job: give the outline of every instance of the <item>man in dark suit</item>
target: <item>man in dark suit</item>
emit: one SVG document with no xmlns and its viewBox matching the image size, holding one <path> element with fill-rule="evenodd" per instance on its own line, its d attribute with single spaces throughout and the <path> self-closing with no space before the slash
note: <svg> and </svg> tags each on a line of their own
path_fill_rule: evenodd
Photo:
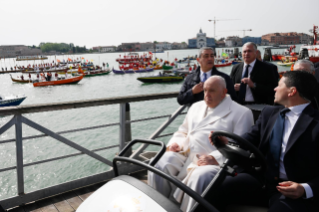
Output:
<svg viewBox="0 0 319 212">
<path fill-rule="evenodd" d="M 224 73 L 218 71 L 214 66 L 214 52 L 212 48 L 208 47 L 205 47 L 200 49 L 199 53 L 199 57 L 197 59 L 200 65 L 199 67 L 186 77 L 178 96 L 177 100 L 180 105 L 184 105 L 186 104 L 191 105 L 196 102 L 204 99 L 203 86 L 205 80 L 211 76 L 216 75 L 223 77 L 226 81 L 227 93 L 231 96 L 232 100 L 237 100 L 233 84 L 233 83 L 228 75 Z"/>
<path fill-rule="evenodd" d="M 263 61 L 262 57 L 261 59 L 261 54 L 260 50 L 257 50 L 256 53 L 257 53 L 257 57 L 256 59 L 267 64 L 268 66 L 269 64 L 272 68 L 273 73 L 275 78 L 276 78 L 277 81 L 279 81 L 279 78 L 278 67 L 272 63 L 265 61 Z"/>
<path fill-rule="evenodd" d="M 250 172 L 244 172 L 240 173 L 235 177 L 228 176 L 217 190 L 209 192 L 205 198 L 213 203 L 212 204 L 221 210 L 226 206 L 233 203 L 246 204 L 259 199 L 263 196 L 262 193 L 266 193 L 270 212 L 313 211 L 319 211 L 319 112 L 311 107 L 310 100 L 314 97 L 317 86 L 317 82 L 314 76 L 304 71 L 292 71 L 285 73 L 276 88 L 275 101 L 280 106 L 266 106 L 261 113 L 256 123 L 247 134 L 242 135 L 243 138 L 256 145 L 265 157 L 267 165 L 267 171 L 264 177 L 266 184 L 266 189 L 262 190 L 261 178 L 256 173 Z M 224 138 L 220 138 L 226 143 L 229 142 Z M 198 211 L 205 211 L 198 207 Z"/>
<path fill-rule="evenodd" d="M 278 80 L 272 72 L 273 67 L 267 64 L 256 59 L 257 55 L 257 48 L 255 44 L 251 42 L 247 42 L 242 48 L 242 52 L 244 63 L 233 66 L 230 76 L 234 84 L 234 86 L 238 99 L 239 103 L 244 104 L 254 103 L 263 104 L 273 104 L 273 89 L 278 85 Z"/>
</svg>

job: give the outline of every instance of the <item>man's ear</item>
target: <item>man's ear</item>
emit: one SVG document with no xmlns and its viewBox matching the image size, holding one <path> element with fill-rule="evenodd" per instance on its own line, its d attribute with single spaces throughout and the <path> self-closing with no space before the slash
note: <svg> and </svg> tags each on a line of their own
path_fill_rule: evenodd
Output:
<svg viewBox="0 0 319 212">
<path fill-rule="evenodd" d="M 288 96 L 291 96 L 289 97 L 296 95 L 297 94 L 297 90 L 296 87 L 290 87 L 289 91 Z"/>
</svg>

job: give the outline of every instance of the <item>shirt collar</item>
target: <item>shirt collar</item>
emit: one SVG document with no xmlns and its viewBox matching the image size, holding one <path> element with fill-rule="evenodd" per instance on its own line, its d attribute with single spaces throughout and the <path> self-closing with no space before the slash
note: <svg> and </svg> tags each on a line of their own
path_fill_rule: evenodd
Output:
<svg viewBox="0 0 319 212">
<path fill-rule="evenodd" d="M 209 76 L 211 75 L 211 71 L 213 70 L 211 70 L 207 72 L 203 72 L 201 68 L 200 70 L 200 74 L 201 76 L 205 73 L 206 73 L 208 77 Z"/>
<path fill-rule="evenodd" d="M 254 61 L 247 65 L 251 65 L 249 66 L 253 68 L 256 62 L 256 58 Z M 244 67 L 248 64 L 244 62 Z"/>
<path fill-rule="evenodd" d="M 290 111 L 288 112 L 291 112 L 295 114 L 296 115 L 300 115 L 302 112 L 310 103 L 306 103 L 304 104 L 298 105 L 290 107 L 289 106 Z"/>
</svg>

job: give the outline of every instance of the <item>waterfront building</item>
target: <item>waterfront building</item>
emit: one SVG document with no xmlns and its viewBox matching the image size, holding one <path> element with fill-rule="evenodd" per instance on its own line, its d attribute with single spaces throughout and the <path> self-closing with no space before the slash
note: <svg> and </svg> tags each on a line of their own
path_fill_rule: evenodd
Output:
<svg viewBox="0 0 319 212">
<path fill-rule="evenodd" d="M 42 55 L 42 51 L 41 49 L 31 48 L 27 46 L 21 45 L 4 45 L 0 46 L 0 56 L 1 58 L 6 57 L 26 56 Z"/>
<path fill-rule="evenodd" d="M 300 37 L 300 43 L 302 44 L 306 44 L 313 43 L 313 37 L 310 35 L 303 33 L 298 33 L 298 34 Z"/>
<path fill-rule="evenodd" d="M 241 38 L 237 36 L 228 36 L 225 40 L 225 46 L 227 47 L 231 47 L 242 46 L 243 44 L 243 42 Z"/>
<path fill-rule="evenodd" d="M 264 39 L 262 39 L 261 44 L 263 46 L 268 46 L 269 45 L 269 41 Z"/>
<path fill-rule="evenodd" d="M 141 46 L 140 43 L 136 42 L 134 43 L 122 43 L 121 47 L 122 51 L 139 51 L 141 50 Z"/>
<path fill-rule="evenodd" d="M 171 50 L 172 48 L 172 44 L 168 42 L 159 42 L 155 44 L 156 48 L 156 50 Z"/>
<path fill-rule="evenodd" d="M 175 42 L 173 43 L 172 44 L 172 49 L 186 49 L 188 47 L 186 43 L 184 42 L 181 43 Z"/>
<path fill-rule="evenodd" d="M 96 46 L 98 47 L 94 47 L 91 49 L 96 50 L 101 53 L 110 52 L 115 52 L 116 50 L 116 46 Z"/>
<path fill-rule="evenodd" d="M 188 48 L 195 48 L 210 47 L 215 48 L 215 42 L 214 38 L 207 37 L 206 35 L 207 34 L 202 32 L 202 30 L 201 28 L 198 34 L 197 32 L 197 36 L 194 38 L 188 39 Z"/>
<path fill-rule="evenodd" d="M 260 45 L 262 41 L 261 37 L 256 37 L 244 36 L 246 37 L 242 38 L 242 45 L 243 45 L 248 42 L 252 42 L 258 45 Z"/>
<path fill-rule="evenodd" d="M 262 39 L 268 40 L 270 44 L 270 45 L 274 45 L 291 44 L 299 44 L 300 42 L 300 35 L 299 35 L 295 32 L 290 32 L 288 33 L 273 33 L 267 34 L 262 36 Z"/>
<path fill-rule="evenodd" d="M 148 42 L 144 43 L 140 43 L 141 49 L 143 51 L 153 51 L 155 48 L 155 44 L 152 42 Z"/>
<path fill-rule="evenodd" d="M 216 47 L 225 47 L 225 41 L 217 41 L 216 43 Z"/>
</svg>

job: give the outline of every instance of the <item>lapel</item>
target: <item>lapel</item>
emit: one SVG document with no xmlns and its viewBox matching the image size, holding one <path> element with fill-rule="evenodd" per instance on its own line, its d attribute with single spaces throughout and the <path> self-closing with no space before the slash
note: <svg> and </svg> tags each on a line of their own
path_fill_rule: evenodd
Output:
<svg viewBox="0 0 319 212">
<path fill-rule="evenodd" d="M 201 82 L 200 81 L 200 66 L 198 66 L 193 75 L 193 81 L 197 83 Z"/>
<path fill-rule="evenodd" d="M 260 61 L 256 59 L 256 61 L 250 75 L 250 78 L 256 73 L 258 72 L 256 71 L 258 68 L 260 64 Z"/>
<path fill-rule="evenodd" d="M 300 115 L 289 137 L 286 150 L 285 149 L 285 154 L 289 151 L 294 144 L 299 138 L 303 133 L 305 133 L 309 125 L 313 120 L 313 116 L 314 110 L 311 105 L 308 105 Z"/>
<path fill-rule="evenodd" d="M 244 63 L 243 62 L 239 64 L 237 68 L 237 75 L 235 81 L 239 83 L 241 82 L 243 69 L 244 65 Z"/>
<path fill-rule="evenodd" d="M 226 96 L 222 101 L 214 110 L 211 114 L 202 119 L 196 127 L 195 125 L 195 129 L 198 128 L 199 128 L 217 121 L 227 115 L 231 112 L 230 108 L 232 103 L 232 101 L 229 95 L 226 95 Z M 203 110 L 201 112 L 201 117 L 204 117 L 204 115 L 206 111 L 207 106 L 205 103 L 205 106 Z"/>
</svg>

